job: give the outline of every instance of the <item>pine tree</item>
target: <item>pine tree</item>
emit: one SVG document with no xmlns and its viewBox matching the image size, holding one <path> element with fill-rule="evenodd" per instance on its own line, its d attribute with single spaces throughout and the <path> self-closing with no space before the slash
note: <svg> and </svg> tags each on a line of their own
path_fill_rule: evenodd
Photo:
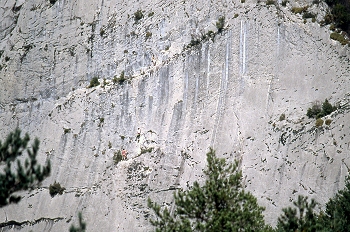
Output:
<svg viewBox="0 0 350 232">
<path fill-rule="evenodd" d="M 279 232 L 307 232 L 320 231 L 320 227 L 318 223 L 318 216 L 314 211 L 317 204 L 313 198 L 309 204 L 308 197 L 303 196 L 299 195 L 298 200 L 293 202 L 293 203 L 296 208 L 292 208 L 290 207 L 282 209 L 283 213 L 278 219 L 276 231 Z"/>
<path fill-rule="evenodd" d="M 334 110 L 335 107 L 332 106 L 326 98 L 325 101 L 322 105 L 322 109 L 324 117 L 326 115 L 327 115 L 331 114 Z"/>
<path fill-rule="evenodd" d="M 10 132 L 3 144 L 0 139 L 0 165 L 1 169 L 0 178 L 0 208 L 11 203 L 16 203 L 20 201 L 21 197 L 14 194 L 18 191 L 32 189 L 40 184 L 45 177 L 49 176 L 51 168 L 49 160 L 46 165 L 42 167 L 38 164 L 36 158 L 39 148 L 39 141 L 36 137 L 31 147 L 27 147 L 30 138 L 28 134 L 21 138 L 21 131 L 17 128 L 14 132 Z M 24 161 L 24 166 L 19 157 L 25 153 L 29 156 Z M 17 166 L 12 164 L 16 162 Z"/>
<path fill-rule="evenodd" d="M 329 228 L 325 231 L 331 231 L 346 232 L 350 231 L 350 176 L 348 175 L 345 182 L 345 187 L 343 190 L 339 190 L 337 194 L 327 202 L 325 212 L 320 214 L 320 221 L 324 228 Z"/>
<path fill-rule="evenodd" d="M 206 231 L 210 232 L 223 231 L 266 231 L 271 229 L 265 225 L 263 215 L 264 208 L 259 206 L 255 197 L 250 193 L 244 190 L 242 183 L 242 174 L 239 170 L 237 161 L 229 164 L 223 159 L 217 158 L 212 148 L 207 155 L 207 168 L 203 171 L 207 178 L 204 185 L 200 186 L 198 182 L 194 182 L 193 186 L 189 190 L 183 191 L 178 191 L 174 194 L 175 204 L 175 208 L 172 213 L 166 208 L 162 210 L 160 206 L 148 199 L 148 205 L 155 213 L 157 220 L 151 220 L 151 223 L 156 227 L 156 231 L 179 231 L 183 232 L 192 231 Z"/>
</svg>

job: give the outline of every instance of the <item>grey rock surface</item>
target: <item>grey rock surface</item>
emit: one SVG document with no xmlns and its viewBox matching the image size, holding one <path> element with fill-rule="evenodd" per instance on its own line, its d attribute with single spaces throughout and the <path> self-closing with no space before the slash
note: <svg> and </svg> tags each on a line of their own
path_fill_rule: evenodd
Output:
<svg viewBox="0 0 350 232">
<path fill-rule="evenodd" d="M 23 222 L 22 226 L 5 226 L 4 231 L 67 231 L 72 223 L 77 224 L 77 214 L 81 211 L 90 231 L 148 231 L 152 229 L 149 223 L 151 214 L 146 204 L 149 197 L 166 206 L 172 206 L 172 193 L 179 188 L 187 188 L 194 180 L 203 181 L 202 169 L 206 166 L 205 154 L 210 146 L 215 148 L 218 155 L 229 160 L 240 159 L 246 188 L 256 196 L 260 204 L 266 207 L 265 216 L 267 222 L 274 225 L 283 207 L 287 207 L 300 194 L 308 195 L 323 204 L 342 187 L 350 164 L 349 155 L 350 132 L 349 128 L 350 48 L 330 39 L 328 26 L 321 27 L 320 23 L 327 7 L 324 3 L 313 5 L 311 1 L 297 1 L 286 4 L 266 5 L 264 1 L 173 1 L 144 1 L 98 0 L 72 1 L 58 0 L 54 4 L 41 0 L 24 1 L 6 0 L 0 11 L 0 66 L 0 132 L 1 138 L 18 126 L 25 132 L 40 139 L 40 162 L 51 159 L 52 173 L 39 188 L 27 193 L 19 204 L 0 209 L 0 222 L 12 221 Z M 315 127 L 315 119 L 308 119 L 305 111 L 315 103 L 327 99 L 341 108 L 322 119 L 331 119 L 331 124 Z M 310 10 L 318 14 L 316 22 L 302 19 L 301 15 L 291 13 L 291 7 L 310 5 Z M 217 32 L 215 24 L 220 16 L 226 16 L 225 28 L 212 39 L 204 36 L 210 31 Z M 63 195 L 49 196 L 48 187 L 57 180 L 66 189 Z M 128 160 L 114 164 L 113 156 L 124 147 L 128 152 Z M 93 88 L 87 88 L 92 77 L 98 77 L 101 85 Z M 112 82 L 124 72 L 127 80 L 121 84 Z M 136 21 L 134 12 L 141 9 L 144 17 Z M 137 129 L 141 128 L 141 137 L 137 139 Z M 190 43 L 198 39 L 199 44 Z"/>
</svg>

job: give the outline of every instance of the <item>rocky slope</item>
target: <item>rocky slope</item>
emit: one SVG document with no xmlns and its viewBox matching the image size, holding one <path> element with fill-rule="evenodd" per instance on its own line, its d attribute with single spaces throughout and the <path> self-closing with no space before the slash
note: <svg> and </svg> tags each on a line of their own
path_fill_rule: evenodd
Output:
<svg viewBox="0 0 350 232">
<path fill-rule="evenodd" d="M 220 157 L 240 160 L 246 186 L 266 209 L 266 220 L 274 225 L 282 207 L 289 206 L 298 194 L 308 195 L 323 203 L 344 185 L 344 178 L 348 171 L 350 134 L 349 125 L 349 47 L 330 39 L 330 29 L 319 25 L 328 6 L 304 1 L 266 5 L 265 1 L 165 1 L 141 1 L 101 0 L 71 1 L 59 0 L 53 4 L 43 0 L 6 0 L 0 11 L 0 66 L 0 129 L 1 138 L 18 126 L 41 141 L 40 162 L 50 159 L 53 167 L 51 175 L 40 188 L 27 193 L 19 204 L 0 209 L 0 220 L 4 230 L 63 231 L 76 222 L 79 210 L 88 224 L 88 231 L 146 231 L 151 229 L 148 220 L 150 213 L 146 203 L 148 196 L 165 205 L 171 205 L 173 191 L 178 188 L 186 188 L 195 180 L 202 180 L 206 152 L 211 145 Z M 317 101 L 322 102 L 326 99 L 342 107 L 324 119 L 331 119 L 331 124 L 315 127 L 315 119 L 308 119 L 305 112 Z M 318 13 L 315 23 L 291 12 L 292 7 L 308 5 L 310 11 Z M 66 188 L 64 194 L 51 197 L 47 189 L 55 180 Z M 114 164 L 113 157 L 122 147 L 129 151 L 128 160 Z M 223 32 L 218 33 L 215 25 L 221 15 L 226 19 Z M 87 88 L 92 77 L 98 77 L 102 85 L 92 88 Z M 123 83 L 114 82 L 123 72 L 126 79 Z M 143 17 L 137 20 L 136 10 L 143 11 Z M 141 128 L 141 137 L 137 139 L 137 128 Z M 209 37 L 208 31 L 213 31 L 215 36 Z"/>
</svg>

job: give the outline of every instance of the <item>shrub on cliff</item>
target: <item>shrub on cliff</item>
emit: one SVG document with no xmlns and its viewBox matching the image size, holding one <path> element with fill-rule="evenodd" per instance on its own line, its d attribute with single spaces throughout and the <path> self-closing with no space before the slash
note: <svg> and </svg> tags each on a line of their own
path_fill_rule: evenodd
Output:
<svg viewBox="0 0 350 232">
<path fill-rule="evenodd" d="M 343 45 L 345 45 L 349 43 L 350 42 L 346 40 L 342 34 L 336 32 L 332 32 L 330 35 L 330 38 L 334 40 L 338 41 Z"/>
<path fill-rule="evenodd" d="M 119 83 L 121 85 L 123 85 L 125 81 L 127 81 L 126 77 L 125 79 L 125 74 L 123 70 L 121 74 L 120 74 L 119 78 L 116 76 L 114 76 L 113 80 L 112 80 L 114 84 L 118 84 Z"/>
<path fill-rule="evenodd" d="M 313 104 L 313 106 L 307 110 L 307 116 L 310 118 L 320 118 L 330 114 L 337 109 L 336 108 L 336 107 L 331 105 L 327 99 L 326 98 L 323 104 L 322 105 L 322 109 L 321 106 L 317 102 Z"/>
<path fill-rule="evenodd" d="M 226 17 L 223 16 L 219 17 L 219 18 L 217 22 L 216 21 L 216 26 L 218 30 L 218 33 L 221 33 L 223 31 L 225 22 L 225 18 Z"/>
<path fill-rule="evenodd" d="M 134 14 L 134 19 L 136 23 L 144 17 L 142 10 L 138 9 L 140 10 L 137 10 Z"/>
<path fill-rule="evenodd" d="M 114 153 L 113 160 L 115 165 L 119 163 L 119 162 L 123 160 L 123 157 L 120 150 L 118 150 L 118 151 Z"/>
<path fill-rule="evenodd" d="M 97 86 L 101 84 L 100 83 L 98 79 L 98 77 L 93 77 L 90 82 L 90 86 L 89 84 L 88 88 L 92 88 Z"/>
<path fill-rule="evenodd" d="M 49 187 L 49 192 L 51 196 L 52 197 L 53 197 L 58 194 L 62 195 L 65 189 L 65 188 L 60 185 L 61 184 L 55 181 L 53 185 L 52 183 Z"/>
</svg>

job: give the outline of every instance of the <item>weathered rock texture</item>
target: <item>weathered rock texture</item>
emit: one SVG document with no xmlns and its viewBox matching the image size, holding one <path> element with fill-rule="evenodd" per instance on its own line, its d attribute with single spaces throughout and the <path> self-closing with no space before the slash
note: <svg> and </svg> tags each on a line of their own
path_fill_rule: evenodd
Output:
<svg viewBox="0 0 350 232">
<path fill-rule="evenodd" d="M 210 145 L 216 149 L 219 156 L 232 160 L 236 158 L 240 160 L 246 186 L 266 209 L 266 221 L 274 225 L 282 207 L 289 206 L 298 194 L 308 195 L 323 203 L 344 185 L 344 178 L 350 165 L 349 152 L 350 135 L 349 124 L 349 48 L 329 38 L 329 28 L 319 26 L 326 8 L 325 4 L 312 5 L 312 1 L 289 2 L 285 8 L 280 3 L 267 6 L 264 1 L 186 1 L 58 0 L 53 4 L 43 0 L 5 0 L 0 9 L 0 49 L 2 53 L 0 60 L 0 129 L 1 138 L 18 126 L 41 141 L 40 162 L 50 159 L 53 167 L 52 174 L 41 187 L 23 195 L 23 200 L 18 204 L 0 209 L 0 220 L 4 230 L 65 231 L 73 223 L 77 224 L 77 214 L 81 211 L 90 231 L 146 231 L 151 229 L 149 222 L 150 212 L 145 203 L 148 197 L 166 205 L 171 205 L 173 190 L 186 187 L 196 180 L 202 181 L 202 170 L 205 166 L 205 155 Z M 316 101 L 322 102 L 327 98 L 333 104 L 339 104 L 341 108 L 327 117 L 332 120 L 331 124 L 315 128 L 315 120 L 306 118 L 306 110 Z M 291 13 L 291 7 L 309 4 L 311 10 L 318 13 L 317 21 L 304 20 L 301 15 Z M 217 31 L 215 24 L 220 16 L 226 16 L 225 30 L 214 38 L 202 37 L 209 31 Z M 55 180 L 66 188 L 64 194 L 51 198 L 47 189 Z M 128 160 L 114 164 L 112 156 L 122 148 L 129 150 Z M 93 77 L 100 78 L 101 85 L 94 88 L 86 88 Z M 123 71 L 128 79 L 122 84 L 112 82 L 114 76 L 119 77 Z M 133 13 L 140 9 L 144 17 L 137 21 Z M 199 39 L 199 44 L 190 47 L 191 39 Z M 141 137 L 137 139 L 137 128 L 141 128 Z M 283 113 L 286 120 L 279 120 Z"/>
</svg>

